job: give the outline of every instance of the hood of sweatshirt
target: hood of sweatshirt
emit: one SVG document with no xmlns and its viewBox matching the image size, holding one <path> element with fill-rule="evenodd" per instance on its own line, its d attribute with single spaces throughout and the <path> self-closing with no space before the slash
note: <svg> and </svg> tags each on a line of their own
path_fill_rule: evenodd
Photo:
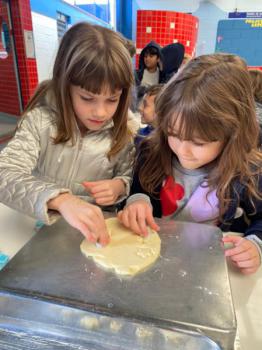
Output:
<svg viewBox="0 0 262 350">
<path fill-rule="evenodd" d="M 161 62 L 162 60 L 161 47 L 154 41 L 152 41 L 149 43 L 143 48 L 139 57 L 139 70 L 144 70 L 146 67 L 144 61 L 145 52 L 147 48 L 152 47 L 156 48 L 159 54 L 160 60 Z"/>
<path fill-rule="evenodd" d="M 180 43 L 174 43 L 164 46 L 161 51 L 162 57 L 163 70 L 165 74 L 169 74 L 176 73 L 182 63 L 184 56 L 185 50 L 184 46 Z"/>
</svg>

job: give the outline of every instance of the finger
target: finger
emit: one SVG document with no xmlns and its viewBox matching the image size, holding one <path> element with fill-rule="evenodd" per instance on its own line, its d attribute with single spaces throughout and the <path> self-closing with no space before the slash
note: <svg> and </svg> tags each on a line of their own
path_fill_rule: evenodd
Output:
<svg viewBox="0 0 262 350">
<path fill-rule="evenodd" d="M 247 260 L 251 260 L 257 258 L 256 254 L 254 254 L 254 252 L 250 249 L 248 250 L 235 255 L 231 256 L 231 259 L 236 262 L 241 262 Z"/>
<path fill-rule="evenodd" d="M 104 222 L 104 218 L 101 209 L 93 205 L 88 211 L 86 211 L 79 213 L 79 220 L 88 228 L 91 233 L 95 238 L 97 241 L 98 235 L 97 228 L 98 228 L 102 221 L 103 222 Z"/>
<path fill-rule="evenodd" d="M 238 267 L 237 263 L 230 258 L 229 258 L 232 264 L 236 267 Z"/>
<path fill-rule="evenodd" d="M 240 269 L 241 273 L 244 273 L 242 274 L 247 275 L 255 273 L 258 269 L 258 267 L 253 267 L 255 268 L 248 268 Z"/>
<path fill-rule="evenodd" d="M 137 220 L 138 226 L 142 235 L 146 237 L 147 235 L 148 237 L 148 231 L 146 223 L 146 216 L 145 211 L 139 210 L 138 211 L 137 216 Z"/>
<path fill-rule="evenodd" d="M 84 181 L 86 182 L 82 182 L 82 187 L 83 185 L 86 189 L 90 190 L 93 184 L 95 184 L 95 182 L 90 182 Z"/>
<path fill-rule="evenodd" d="M 237 247 L 227 249 L 226 251 L 225 249 L 225 256 L 230 257 L 231 257 L 238 254 L 242 253 L 248 250 L 241 246 L 237 246 Z"/>
<path fill-rule="evenodd" d="M 76 227 L 85 237 L 89 242 L 95 243 L 97 240 L 95 236 L 96 235 L 93 235 L 85 224 L 81 222 L 80 221 Z"/>
<path fill-rule="evenodd" d="M 240 268 L 254 268 L 259 266 L 259 261 L 256 259 L 249 259 L 251 260 L 239 261 L 237 262 L 237 266 Z"/>
<path fill-rule="evenodd" d="M 117 213 L 117 217 L 120 222 L 122 222 L 122 220 L 123 210 L 122 210 Z"/>
<path fill-rule="evenodd" d="M 92 233 L 93 231 L 96 238 L 96 242 L 98 242 L 102 245 L 105 245 L 109 243 L 110 239 L 109 233 L 108 232 L 103 214 L 100 208 L 96 206 L 91 205 L 91 209 L 89 212 L 89 216 L 85 217 L 85 220 L 88 221 Z"/>
<path fill-rule="evenodd" d="M 124 209 L 122 213 L 122 223 L 123 223 L 125 227 L 129 228 L 130 227 L 129 216 L 129 211 L 128 209 Z"/>
<path fill-rule="evenodd" d="M 112 201 L 113 197 L 113 193 L 110 191 L 102 191 L 104 192 L 100 192 L 92 193 L 92 194 L 95 199 L 99 199 L 104 198 L 111 199 Z"/>
<path fill-rule="evenodd" d="M 243 237 L 238 235 L 227 235 L 229 236 L 224 236 L 222 239 L 223 242 L 230 242 L 235 244 L 239 243 L 243 241 Z"/>
<path fill-rule="evenodd" d="M 94 186 L 90 191 L 92 194 L 97 195 L 101 193 L 112 193 L 112 190 L 106 185 L 96 185 L 98 186 Z"/>
<path fill-rule="evenodd" d="M 108 244 L 110 241 L 110 237 L 106 226 L 105 223 L 101 229 L 99 236 L 98 242 L 102 245 L 104 246 Z"/>
<path fill-rule="evenodd" d="M 152 208 L 148 207 L 146 210 L 146 217 L 147 223 L 153 230 L 158 231 L 159 231 L 160 228 L 156 223 L 152 214 Z"/>
<path fill-rule="evenodd" d="M 94 210 L 93 213 L 94 213 L 94 217 L 92 219 L 87 216 L 83 217 L 82 219 L 84 223 L 88 228 L 90 233 L 92 236 L 91 241 L 94 243 L 98 242 L 102 245 L 105 245 L 109 243 L 110 239 L 103 215 L 101 216 L 99 212 Z"/>
<path fill-rule="evenodd" d="M 89 191 L 95 192 L 99 192 L 101 191 L 110 189 L 109 184 L 107 181 L 96 181 L 92 182 L 82 182 L 82 185 L 87 188 L 89 189 Z"/>
<path fill-rule="evenodd" d="M 82 185 L 86 187 L 91 187 L 97 184 L 97 181 L 84 181 L 83 180 Z"/>
<path fill-rule="evenodd" d="M 130 212 L 129 217 L 130 229 L 135 233 L 139 235 L 144 235 L 138 223 L 138 211 L 136 211 L 140 209 L 135 209 L 135 211 Z M 147 230 L 146 233 L 147 235 Z"/>
<path fill-rule="evenodd" d="M 103 198 L 101 199 L 96 200 L 96 204 L 101 205 L 108 206 L 106 205 L 111 205 L 115 203 L 115 200 Z"/>
</svg>

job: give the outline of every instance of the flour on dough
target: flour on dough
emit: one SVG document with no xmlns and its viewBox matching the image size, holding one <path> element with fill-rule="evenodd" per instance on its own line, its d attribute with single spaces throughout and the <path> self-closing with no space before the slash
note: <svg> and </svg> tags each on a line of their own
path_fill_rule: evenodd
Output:
<svg viewBox="0 0 262 350">
<path fill-rule="evenodd" d="M 135 234 L 130 230 L 126 228 L 115 218 L 106 219 L 106 223 L 110 237 L 110 242 L 107 246 L 100 248 L 96 247 L 94 244 L 84 240 L 81 244 L 80 248 L 83 254 L 88 257 L 92 257 L 96 263 L 107 269 L 113 269 L 117 274 L 126 275 L 133 275 L 153 264 L 160 255 L 161 241 L 159 235 L 154 231 L 149 229 L 150 232 L 148 236 L 144 238 Z"/>
</svg>

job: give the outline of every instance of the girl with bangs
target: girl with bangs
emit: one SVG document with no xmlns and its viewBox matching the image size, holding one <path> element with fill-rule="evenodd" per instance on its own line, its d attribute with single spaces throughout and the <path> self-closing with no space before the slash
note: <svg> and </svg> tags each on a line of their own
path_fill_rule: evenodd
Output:
<svg viewBox="0 0 262 350">
<path fill-rule="evenodd" d="M 254 273 L 260 267 L 262 243 L 262 203 L 261 199 L 262 179 L 262 155 L 258 147 L 259 126 L 256 117 L 250 79 L 246 67 L 237 56 L 215 54 L 200 56 L 190 61 L 162 90 L 156 102 L 156 111 L 158 126 L 150 137 L 142 142 L 135 166 L 133 183 L 131 189 L 132 196 L 128 198 L 126 206 L 118 215 L 123 224 L 140 235 L 147 235 L 147 225 L 156 230 L 160 229 L 154 220 L 154 216 L 177 220 L 217 225 L 224 231 L 242 232 L 244 237 L 229 235 L 223 238 L 224 243 L 232 243 L 234 247 L 224 252 L 244 274 Z"/>
<path fill-rule="evenodd" d="M 0 158 L 0 199 L 4 204 L 34 217 L 47 224 L 53 223 L 60 214 L 68 223 L 77 229 L 91 242 L 99 242 L 103 245 L 108 244 L 109 238 L 102 212 L 99 206 L 109 207 L 120 201 L 128 195 L 134 149 L 131 132 L 127 124 L 130 91 L 133 81 L 131 58 L 125 46 L 125 40 L 117 33 L 102 27 L 85 23 L 78 23 L 70 28 L 65 34 L 61 42 L 54 65 L 52 79 L 44 82 L 39 86 L 26 109 L 22 120 L 14 137 L 2 152 Z"/>
</svg>

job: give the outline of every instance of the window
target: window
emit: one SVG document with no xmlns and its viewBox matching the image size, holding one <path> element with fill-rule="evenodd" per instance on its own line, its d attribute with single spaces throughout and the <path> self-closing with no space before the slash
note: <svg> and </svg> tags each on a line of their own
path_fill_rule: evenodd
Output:
<svg viewBox="0 0 262 350">
<path fill-rule="evenodd" d="M 60 42 L 64 34 L 67 30 L 68 29 L 69 17 L 63 13 L 57 12 L 57 28 L 58 38 L 59 42 Z"/>
</svg>

